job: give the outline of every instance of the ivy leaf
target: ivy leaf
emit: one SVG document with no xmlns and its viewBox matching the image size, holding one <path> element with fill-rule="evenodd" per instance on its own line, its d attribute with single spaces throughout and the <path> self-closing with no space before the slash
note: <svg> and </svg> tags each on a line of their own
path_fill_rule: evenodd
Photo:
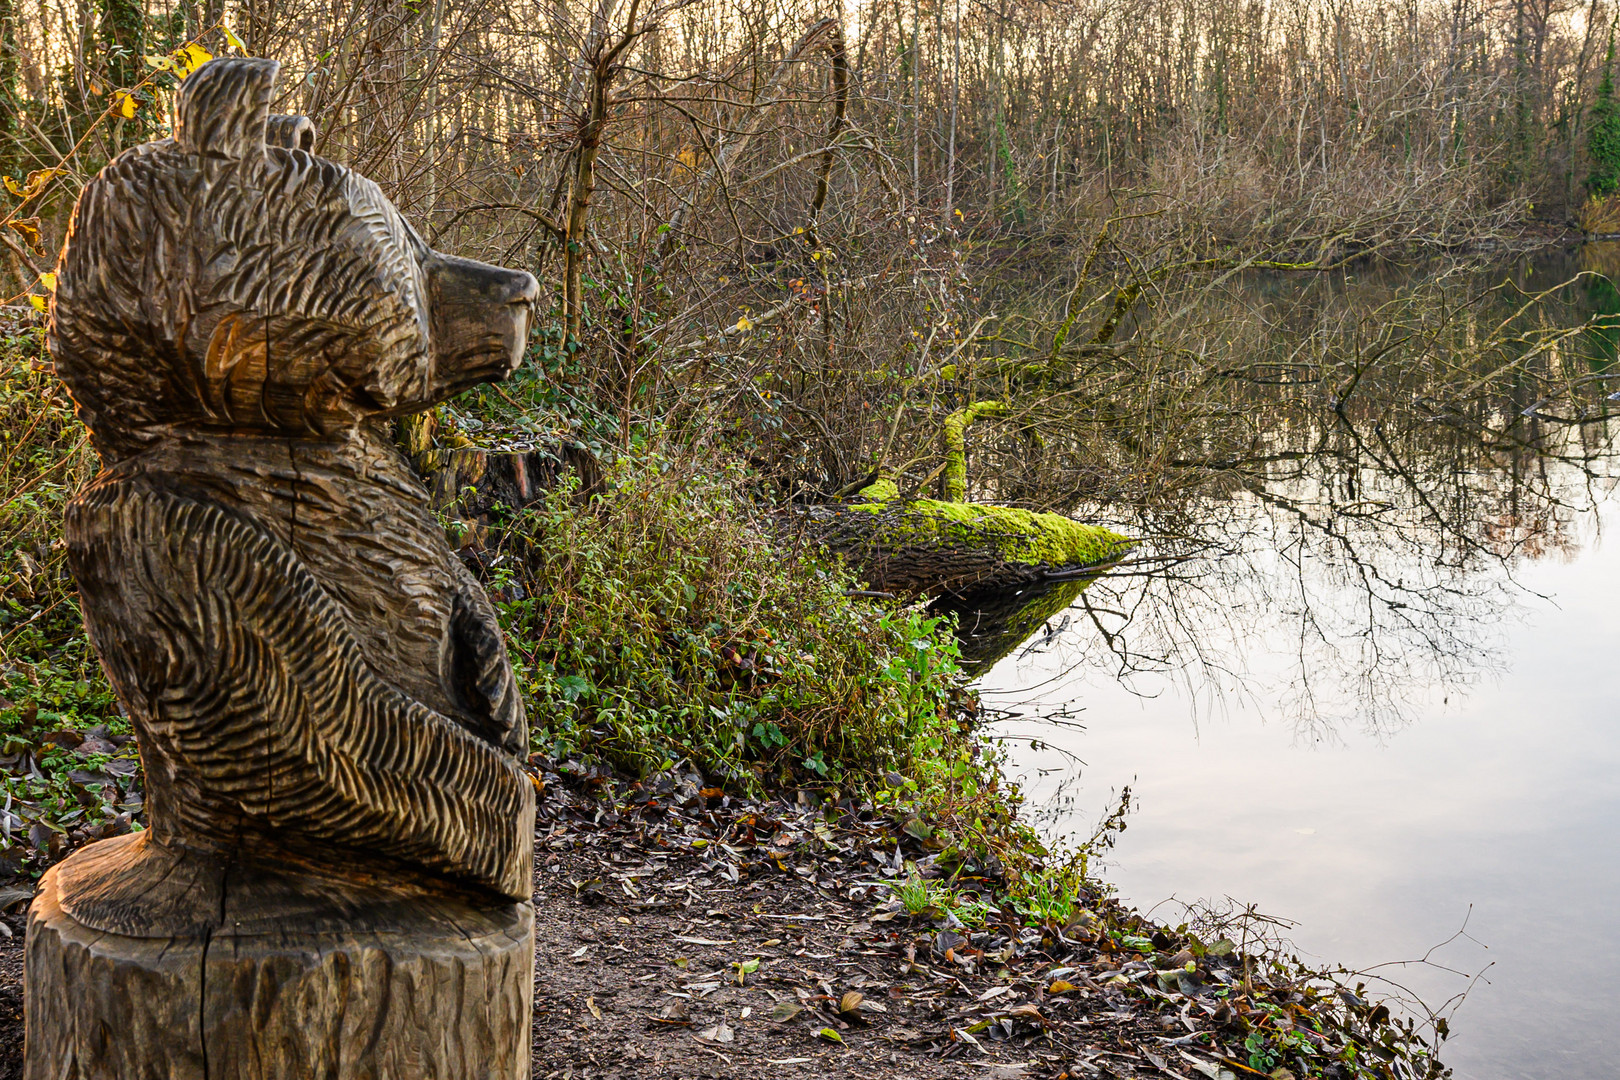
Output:
<svg viewBox="0 0 1620 1080">
<path fill-rule="evenodd" d="M 568 675 L 557 680 L 557 685 L 565 700 L 572 702 L 593 693 L 596 689 L 589 679 L 576 675 Z"/>
</svg>

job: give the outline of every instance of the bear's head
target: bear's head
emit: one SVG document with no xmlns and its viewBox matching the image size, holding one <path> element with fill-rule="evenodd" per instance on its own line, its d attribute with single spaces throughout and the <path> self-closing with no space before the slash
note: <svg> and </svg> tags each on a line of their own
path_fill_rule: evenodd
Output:
<svg viewBox="0 0 1620 1080">
<path fill-rule="evenodd" d="M 104 460 L 115 464 L 174 431 L 245 432 L 320 439 L 336 437 L 363 421 L 421 410 L 473 385 L 506 377 L 520 361 L 538 287 L 532 275 L 433 252 L 372 181 L 312 153 L 313 127 L 302 117 L 269 116 L 269 103 L 280 65 L 268 59 L 224 59 L 201 66 L 180 87 L 174 138 L 137 147 L 114 160 L 85 188 L 74 213 L 59 269 L 47 343 Z"/>
</svg>

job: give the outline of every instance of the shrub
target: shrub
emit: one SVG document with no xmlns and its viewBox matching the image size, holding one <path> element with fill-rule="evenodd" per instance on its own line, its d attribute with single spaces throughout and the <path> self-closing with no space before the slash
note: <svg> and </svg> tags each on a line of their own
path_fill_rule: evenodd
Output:
<svg viewBox="0 0 1620 1080">
<path fill-rule="evenodd" d="M 121 748 L 129 732 L 85 633 L 61 538 L 62 507 L 95 471 L 96 458 L 62 388 L 52 374 L 42 346 L 42 326 L 0 324 L 0 802 L 5 803 L 5 830 L 0 842 L 0 879 L 25 869 L 35 874 L 66 846 L 128 828 L 133 813 L 139 809 L 133 761 L 120 749 L 121 762 L 113 763 L 114 740 Z M 100 736 L 96 741 L 84 741 L 86 731 Z"/>
<path fill-rule="evenodd" d="M 617 467 L 606 492 L 582 506 L 571 491 L 560 491 L 512 520 L 489 578 L 505 619 L 515 664 L 528 697 L 536 747 L 560 758 L 586 748 L 640 773 L 682 757 L 747 787 L 812 780 L 862 783 L 916 765 L 919 751 L 959 739 L 961 687 L 954 639 L 938 619 L 851 598 L 858 586 L 841 564 L 821 550 L 774 535 L 739 492 L 741 476 L 725 469 L 672 469 L 668 461 L 655 458 Z"/>
</svg>

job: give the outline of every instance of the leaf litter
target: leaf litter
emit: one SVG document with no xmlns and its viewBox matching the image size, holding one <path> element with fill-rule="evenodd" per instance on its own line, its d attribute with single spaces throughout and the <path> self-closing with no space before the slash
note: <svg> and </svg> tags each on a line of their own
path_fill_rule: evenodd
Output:
<svg viewBox="0 0 1620 1080">
<path fill-rule="evenodd" d="M 1417 1033 L 1355 987 L 1336 987 L 1269 954 L 1247 957 L 1227 939 L 1204 943 L 1185 930 L 1158 926 L 1099 892 L 1077 894 L 1068 920 L 1038 925 L 986 902 L 971 925 L 932 903 L 913 913 L 899 898 L 907 883 L 945 876 L 922 828 L 850 801 L 823 807 L 818 793 L 750 800 L 726 794 L 679 768 L 637 783 L 590 765 L 531 760 L 540 794 L 536 828 L 536 972 L 533 1032 L 533 1076 L 547 1080 L 680 1080 L 846 1076 L 885 1080 L 1000 1076 L 1050 1080 L 1174 1077 L 1180 1080 L 1426 1078 L 1446 1076 Z M 22 952 L 29 887 L 0 893 L 0 1080 L 20 1078 L 23 1033 Z M 997 882 L 959 871 L 951 884 L 993 896 Z"/>
<path fill-rule="evenodd" d="M 907 877 L 944 875 L 917 829 L 860 804 L 820 805 L 818 796 L 748 799 L 725 794 L 678 768 L 639 783 L 575 763 L 535 759 L 542 797 L 537 825 L 537 950 L 534 1075 L 545 1080 L 847 1076 L 888 1080 L 934 1077 L 1125 1078 L 1408 1078 L 1445 1076 L 1415 1031 L 1359 996 L 1271 955 L 1246 955 L 1229 940 L 1203 942 L 1186 929 L 1159 926 L 1099 892 L 1076 895 L 1073 916 L 1039 925 L 990 904 L 967 925 L 949 910 L 910 912 L 896 898 Z M 592 945 L 586 964 L 569 961 L 582 942 Z M 959 873 L 952 884 L 960 890 L 976 883 Z M 987 898 L 997 883 L 979 880 Z"/>
</svg>

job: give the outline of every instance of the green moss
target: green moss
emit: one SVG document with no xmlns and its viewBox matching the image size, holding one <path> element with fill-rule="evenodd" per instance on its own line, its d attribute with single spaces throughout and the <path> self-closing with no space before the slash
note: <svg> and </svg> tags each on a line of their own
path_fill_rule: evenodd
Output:
<svg viewBox="0 0 1620 1080">
<path fill-rule="evenodd" d="M 1135 542 L 1103 527 L 1078 522 L 1062 515 L 971 503 L 921 499 L 906 502 L 874 501 L 852 505 L 851 510 L 880 514 L 898 511 L 895 522 L 882 529 L 888 546 L 945 544 L 951 546 L 991 543 L 1004 560 L 1034 565 L 1082 566 L 1099 564 L 1121 556 Z M 870 497 L 883 485 L 893 488 L 893 482 L 879 481 L 862 492 Z"/>
<path fill-rule="evenodd" d="M 1006 415 L 1006 406 L 996 401 L 981 401 L 969 405 L 950 414 L 942 424 L 941 435 L 946 461 L 944 479 L 947 498 L 958 503 L 966 497 L 965 428 L 979 417 Z"/>
<path fill-rule="evenodd" d="M 898 499 L 900 494 L 898 486 L 894 480 L 887 478 L 882 478 L 860 490 L 858 496 L 874 502 L 890 502 Z"/>
</svg>

